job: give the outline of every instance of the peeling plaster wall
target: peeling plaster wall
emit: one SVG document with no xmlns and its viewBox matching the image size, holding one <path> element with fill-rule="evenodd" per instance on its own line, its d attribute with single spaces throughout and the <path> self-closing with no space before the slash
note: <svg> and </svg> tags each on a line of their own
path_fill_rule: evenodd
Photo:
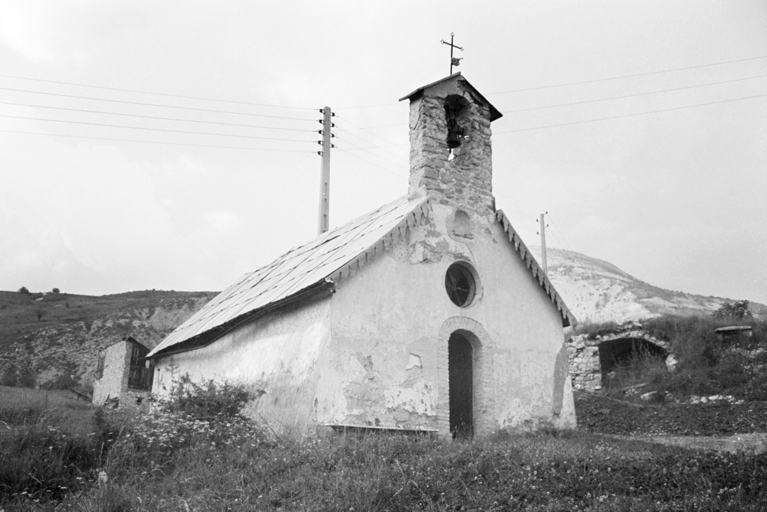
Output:
<svg viewBox="0 0 767 512">
<path fill-rule="evenodd" d="M 260 396 L 248 405 L 244 411 L 247 415 L 267 422 L 277 432 L 291 431 L 301 437 L 314 426 L 315 420 L 313 409 L 318 377 L 318 363 L 329 336 L 330 300 L 326 297 L 282 309 L 243 325 L 208 346 L 191 351 L 163 357 L 157 362 L 153 392 L 165 395 L 171 388 L 174 377 L 187 373 L 196 381 L 212 379 L 243 383 Z"/>
<path fill-rule="evenodd" d="M 323 366 L 317 412 L 319 423 L 436 429 L 443 435 L 449 434 L 449 413 L 447 405 L 447 339 L 455 329 L 463 329 L 475 334 L 482 350 L 475 350 L 475 430 L 480 434 L 507 427 L 533 426 L 540 421 L 551 421 L 560 426 L 574 426 L 575 420 L 561 317 L 491 215 L 485 216 L 469 213 L 472 231 L 467 234 L 463 225 L 458 236 L 452 225 L 455 210 L 451 206 L 433 205 L 431 220 L 409 231 L 391 246 L 387 253 L 338 283 L 333 302 L 328 364 Z M 444 287 L 445 271 L 456 260 L 468 261 L 475 267 L 480 280 L 476 298 L 468 308 L 461 308 L 450 302 Z"/>
<path fill-rule="evenodd" d="M 120 341 L 110 346 L 105 350 L 103 372 L 102 377 L 94 382 L 94 388 L 92 402 L 95 405 L 103 405 L 107 399 L 114 398 L 121 399 L 122 395 L 127 389 L 130 365 L 130 344 L 126 341 Z"/>
</svg>

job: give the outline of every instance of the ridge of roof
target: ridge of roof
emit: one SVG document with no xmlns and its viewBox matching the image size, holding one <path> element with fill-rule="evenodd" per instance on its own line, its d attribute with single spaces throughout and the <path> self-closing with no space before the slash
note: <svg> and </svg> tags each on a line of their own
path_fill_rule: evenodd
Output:
<svg viewBox="0 0 767 512">
<path fill-rule="evenodd" d="M 535 278 L 557 308 L 562 316 L 564 327 L 577 325 L 577 320 L 571 312 L 547 276 L 510 222 L 502 210 L 496 210 L 496 218 L 501 224 L 505 232 L 508 234 L 509 240 Z"/>
<path fill-rule="evenodd" d="M 429 198 L 422 196 L 411 198 L 405 195 L 373 211 L 319 236 L 305 244 L 293 248 L 267 265 L 245 275 L 214 298 L 172 332 L 147 355 L 149 357 L 200 337 L 214 329 L 219 328 L 276 303 L 280 303 L 324 281 L 346 277 L 353 270 L 363 265 L 392 242 L 394 233 L 415 225 L 425 213 Z"/>
<path fill-rule="evenodd" d="M 482 101 L 488 105 L 490 112 L 490 121 L 493 122 L 504 115 L 478 91 L 465 77 L 463 77 L 460 71 L 459 71 L 448 76 L 418 88 L 412 92 L 402 97 L 397 101 L 402 101 L 406 99 L 409 99 L 421 94 L 424 90 L 454 78 L 460 78 L 464 83 L 470 87 L 474 94 L 476 94 Z"/>
</svg>

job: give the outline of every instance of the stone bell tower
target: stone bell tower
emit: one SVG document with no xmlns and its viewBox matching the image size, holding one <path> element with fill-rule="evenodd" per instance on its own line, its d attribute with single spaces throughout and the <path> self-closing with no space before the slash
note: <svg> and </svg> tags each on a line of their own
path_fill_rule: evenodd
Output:
<svg viewBox="0 0 767 512">
<path fill-rule="evenodd" d="M 491 122 L 501 117 L 501 113 L 491 104 L 458 72 L 443 79 L 422 87 L 402 98 L 410 100 L 409 128 L 410 132 L 410 162 L 409 195 L 425 193 L 441 204 L 451 205 L 482 215 L 493 214 L 495 210 L 492 192 L 492 165 Z"/>
</svg>

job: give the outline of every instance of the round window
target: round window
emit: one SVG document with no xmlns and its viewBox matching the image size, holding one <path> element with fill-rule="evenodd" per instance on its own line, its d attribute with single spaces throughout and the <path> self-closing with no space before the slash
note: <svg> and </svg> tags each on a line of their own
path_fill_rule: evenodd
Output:
<svg viewBox="0 0 767 512">
<path fill-rule="evenodd" d="M 470 305 L 474 299 L 476 294 L 476 281 L 473 273 L 470 267 L 465 263 L 453 263 L 447 270 L 445 278 L 445 285 L 448 296 L 453 303 L 460 307 L 466 307 Z"/>
</svg>

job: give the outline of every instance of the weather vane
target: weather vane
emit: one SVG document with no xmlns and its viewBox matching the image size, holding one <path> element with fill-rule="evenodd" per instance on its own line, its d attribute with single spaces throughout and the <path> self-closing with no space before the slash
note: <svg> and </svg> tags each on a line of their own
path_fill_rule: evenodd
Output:
<svg viewBox="0 0 767 512">
<path fill-rule="evenodd" d="M 459 66 L 462 58 L 454 57 L 453 55 L 454 47 L 462 51 L 463 51 L 463 48 L 453 44 L 454 33 L 451 33 L 451 39 L 449 43 L 441 39 L 441 44 L 445 44 L 450 46 L 450 75 L 453 75 L 453 66 Z"/>
</svg>

